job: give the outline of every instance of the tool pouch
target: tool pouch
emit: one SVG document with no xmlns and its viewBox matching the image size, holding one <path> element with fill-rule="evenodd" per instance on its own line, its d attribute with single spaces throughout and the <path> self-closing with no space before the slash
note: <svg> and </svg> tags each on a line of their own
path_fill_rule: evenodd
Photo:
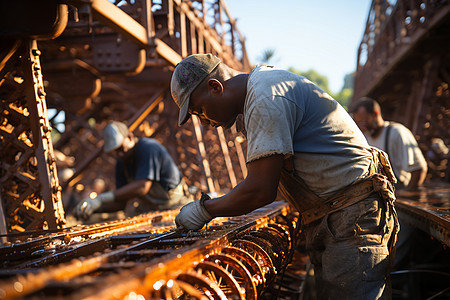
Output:
<svg viewBox="0 0 450 300">
<path fill-rule="evenodd" d="M 349 206 L 366 198 L 372 193 L 377 192 L 393 210 L 393 204 L 395 200 L 394 187 L 396 180 L 388 159 L 386 154 L 382 151 L 372 147 L 372 162 L 368 174 L 366 178 L 351 185 L 337 191 L 330 197 L 321 197 L 311 191 L 304 181 L 297 175 L 294 169 L 289 170 L 289 162 L 284 165 L 288 167 L 283 168 L 278 189 L 284 198 L 302 214 L 302 224 L 305 225 L 320 219 L 329 214 Z"/>
</svg>

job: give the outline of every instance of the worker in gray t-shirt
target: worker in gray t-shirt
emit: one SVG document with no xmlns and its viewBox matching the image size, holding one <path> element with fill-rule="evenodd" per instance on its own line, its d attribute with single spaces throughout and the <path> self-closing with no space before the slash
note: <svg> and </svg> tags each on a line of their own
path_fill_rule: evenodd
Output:
<svg viewBox="0 0 450 300">
<path fill-rule="evenodd" d="M 171 89 L 172 96 L 180 111 L 178 123 L 182 125 L 193 115 L 198 117 L 202 125 L 229 128 L 235 123 L 238 116 L 242 114 L 247 142 L 247 177 L 223 197 L 194 201 L 184 206 L 175 220 L 178 226 L 190 230 L 199 230 L 214 217 L 242 215 L 270 203 L 276 199 L 277 187 L 288 202 L 302 213 L 302 233 L 305 237 L 307 249 L 314 267 L 318 294 L 320 299 L 369 299 L 388 298 L 390 293 L 388 289 L 389 257 L 397 231 L 393 187 L 395 178 L 384 153 L 369 146 L 362 133 L 347 112 L 334 99 L 305 77 L 270 67 L 257 67 L 250 73 L 243 73 L 229 67 L 212 54 L 196 54 L 183 59 L 176 67 L 172 76 Z"/>
</svg>

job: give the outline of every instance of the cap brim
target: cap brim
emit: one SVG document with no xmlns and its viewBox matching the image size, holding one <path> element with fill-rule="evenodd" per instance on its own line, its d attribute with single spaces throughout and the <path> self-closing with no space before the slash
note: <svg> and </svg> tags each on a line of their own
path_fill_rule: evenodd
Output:
<svg viewBox="0 0 450 300">
<path fill-rule="evenodd" d="M 188 113 L 190 98 L 188 98 L 180 108 L 179 114 L 179 118 L 178 125 L 180 126 L 187 122 L 191 115 Z"/>
<path fill-rule="evenodd" d="M 103 151 L 107 153 L 112 151 L 115 150 L 120 147 L 122 143 L 124 138 L 122 137 L 117 137 L 113 139 L 106 142 L 105 143 L 103 149 Z"/>
</svg>

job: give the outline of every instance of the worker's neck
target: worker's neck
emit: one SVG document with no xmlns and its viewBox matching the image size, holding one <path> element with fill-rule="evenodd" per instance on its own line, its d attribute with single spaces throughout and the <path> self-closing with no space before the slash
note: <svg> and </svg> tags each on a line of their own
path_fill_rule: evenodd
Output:
<svg viewBox="0 0 450 300">
<path fill-rule="evenodd" d="M 243 110 L 247 92 L 247 83 L 249 75 L 250 74 L 244 73 L 240 73 L 227 81 L 228 86 L 230 87 L 229 90 L 234 92 L 233 93 L 233 97 L 232 98 L 238 99 L 237 106 L 238 104 L 238 108 L 236 109 L 237 113 L 243 113 Z"/>
</svg>

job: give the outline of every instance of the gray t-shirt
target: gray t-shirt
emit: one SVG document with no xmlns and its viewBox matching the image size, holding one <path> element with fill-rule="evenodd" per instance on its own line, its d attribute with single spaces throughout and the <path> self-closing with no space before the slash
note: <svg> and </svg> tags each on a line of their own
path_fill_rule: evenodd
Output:
<svg viewBox="0 0 450 300">
<path fill-rule="evenodd" d="M 276 154 L 283 154 L 287 157 L 294 155 L 294 161 L 296 172 L 314 192 L 323 196 L 338 190 L 355 182 L 367 174 L 371 159 L 370 148 L 364 136 L 350 116 L 341 105 L 313 83 L 304 77 L 284 70 L 280 70 L 269 67 L 256 67 L 250 74 L 247 85 L 247 93 L 244 110 L 244 122 L 247 138 L 247 163 L 261 158 Z"/>
<path fill-rule="evenodd" d="M 394 172 L 398 180 L 407 186 L 410 180 L 411 176 L 410 172 L 426 168 L 427 163 L 422 153 L 412 132 L 405 126 L 399 123 L 385 121 L 381 132 L 375 139 L 368 134 L 365 134 L 369 144 L 382 150 L 387 153 Z M 388 138 L 388 150 L 386 146 L 386 135 L 388 126 L 391 127 Z"/>
</svg>

